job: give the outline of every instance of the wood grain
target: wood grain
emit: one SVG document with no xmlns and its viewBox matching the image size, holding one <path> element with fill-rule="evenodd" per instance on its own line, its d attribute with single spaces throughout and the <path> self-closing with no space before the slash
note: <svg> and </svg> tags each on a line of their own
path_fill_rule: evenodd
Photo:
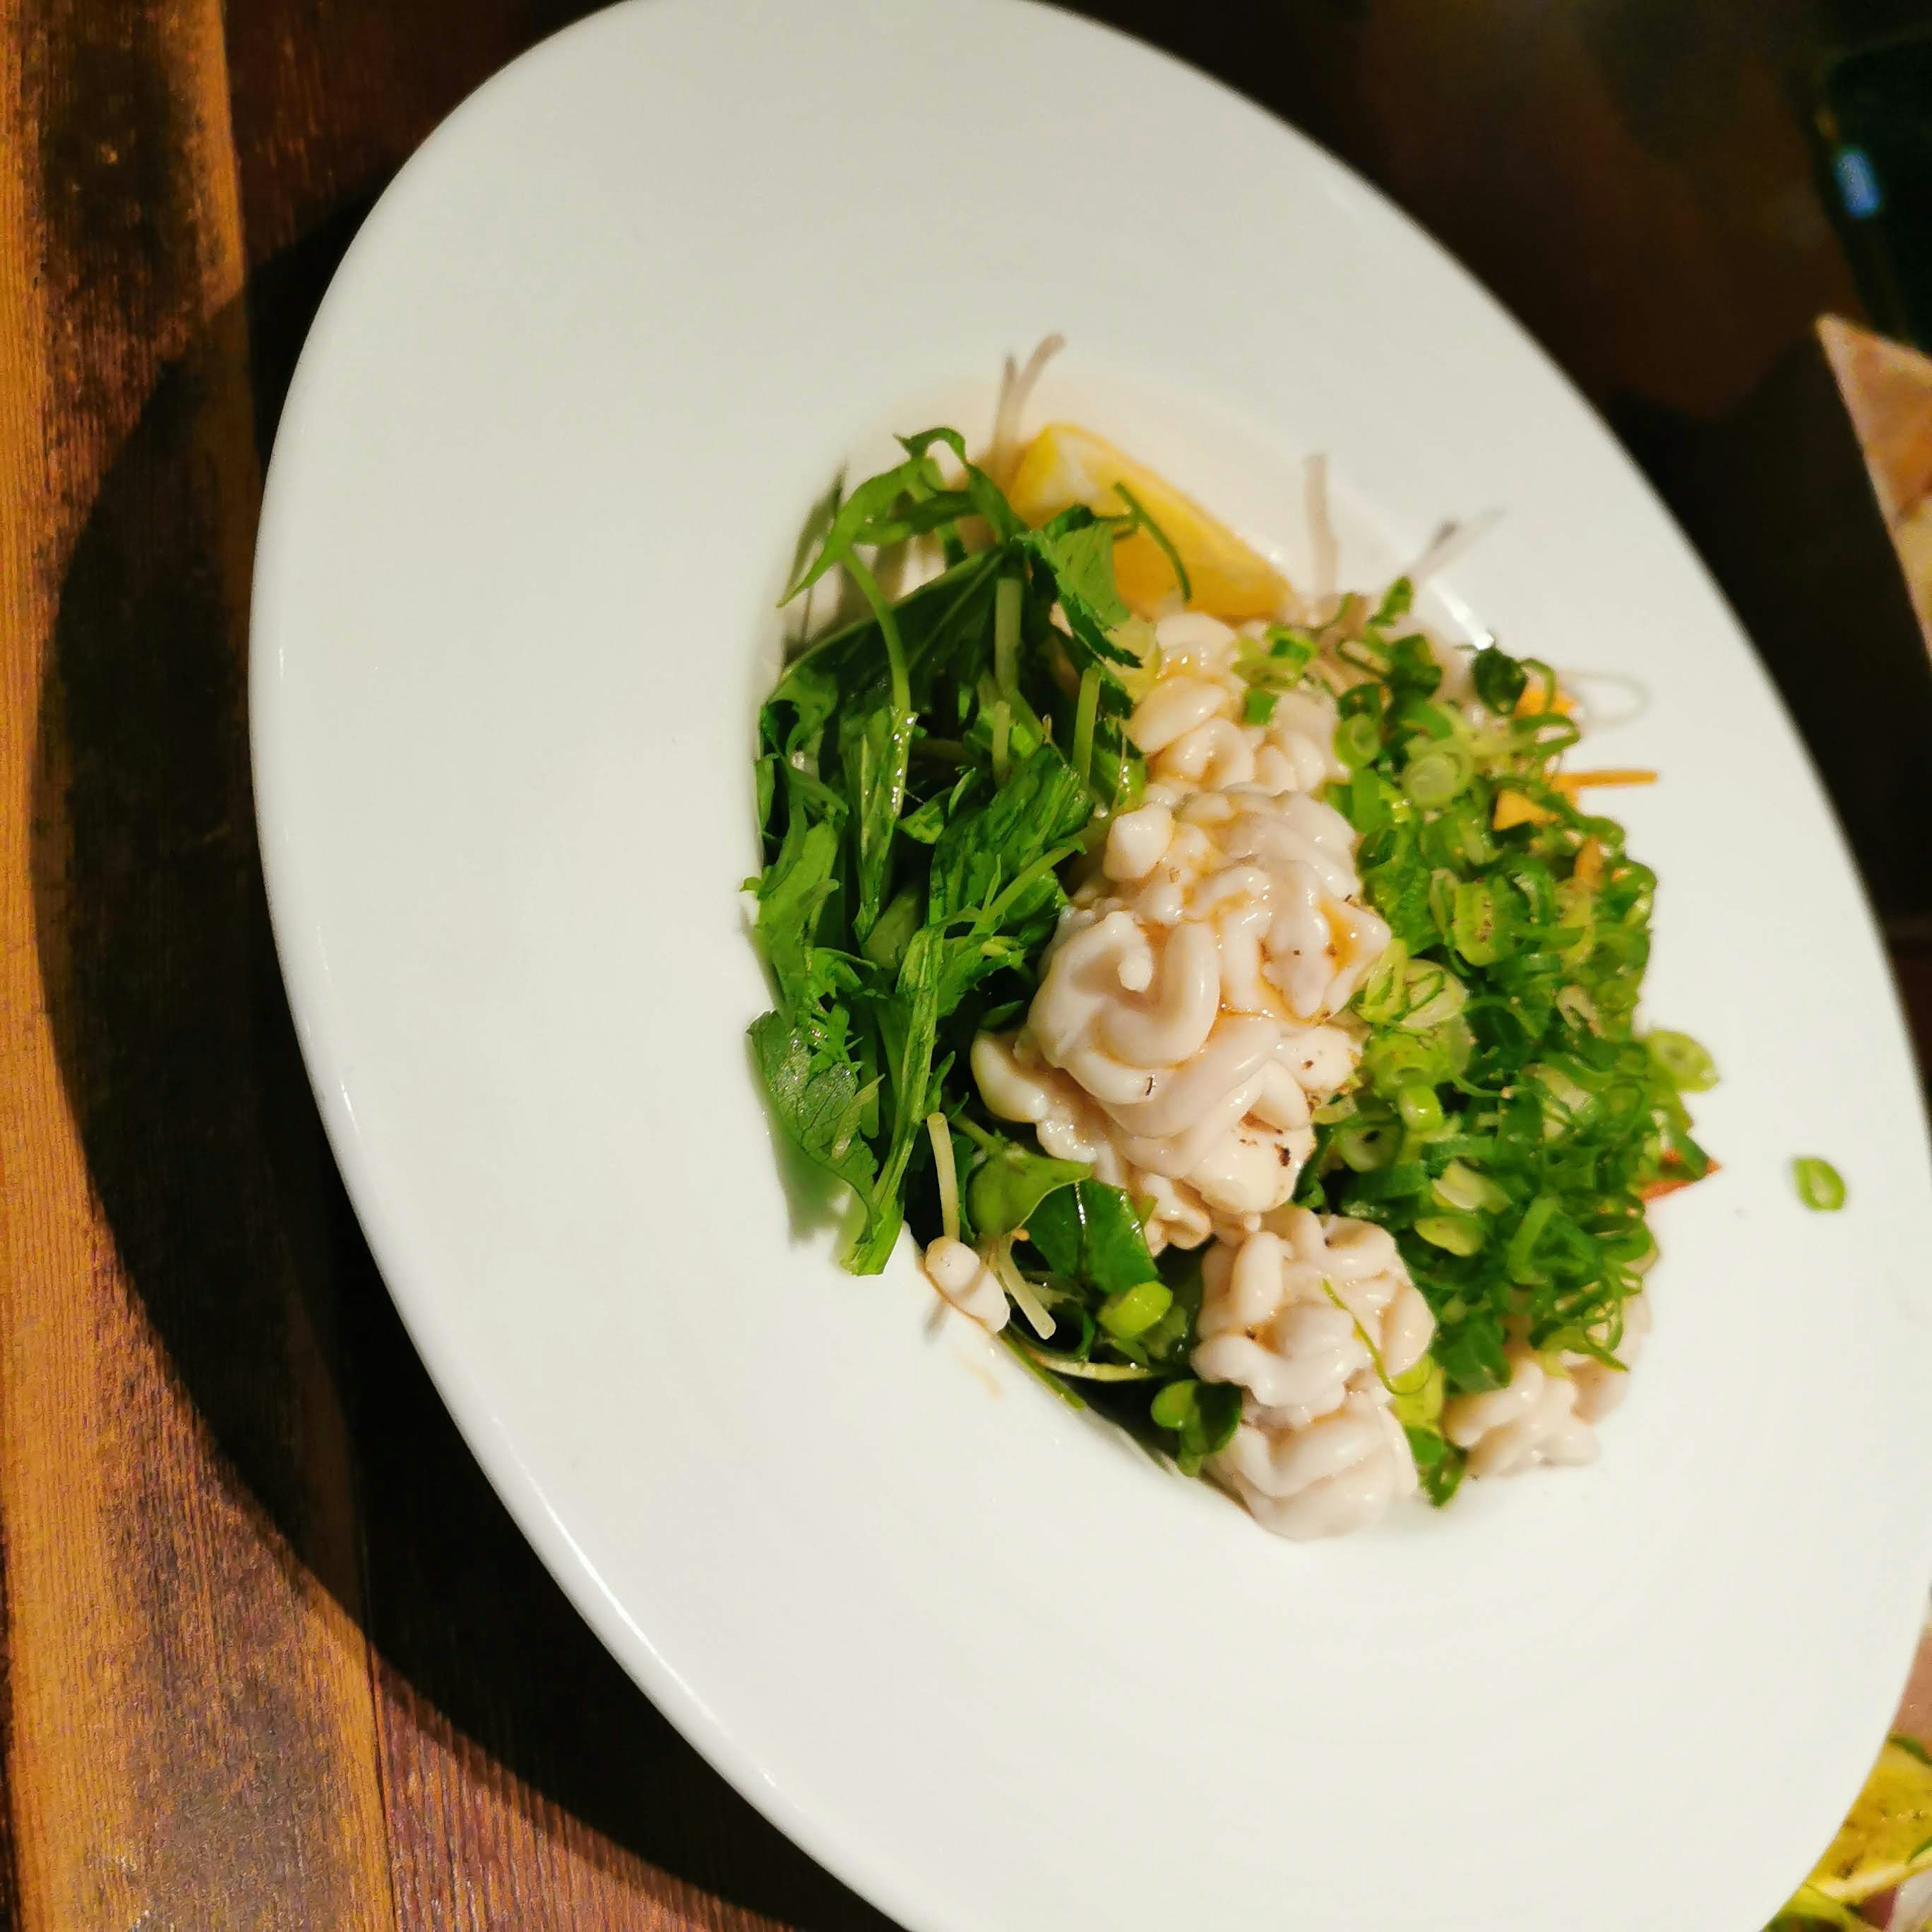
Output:
<svg viewBox="0 0 1932 1932">
<path fill-rule="evenodd" d="M 5 1287 L 0 1296 L 0 1515 L 6 1538 L 8 1744 L 15 1907 L 28 1928 L 392 1926 L 367 1652 L 357 1626 L 340 1413 L 286 1252 L 262 1159 L 250 1023 L 259 970 L 241 717 L 241 621 L 257 481 L 238 308 L 242 261 L 218 7 L 202 0 L 134 11 L 68 2 L 6 14 L 0 104 L 8 168 L 4 207 L 4 598 L 3 1001 L 8 1027 Z M 256 1348 L 253 1382 L 191 1391 L 161 1336 L 206 1323 L 243 1331 Z M 237 1448 L 262 1472 L 259 1485 L 236 1480 Z"/>
</svg>

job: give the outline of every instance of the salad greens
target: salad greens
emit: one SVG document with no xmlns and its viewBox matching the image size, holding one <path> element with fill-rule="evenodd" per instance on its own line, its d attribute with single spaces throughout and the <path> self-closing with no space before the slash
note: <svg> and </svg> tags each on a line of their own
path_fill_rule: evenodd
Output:
<svg viewBox="0 0 1932 1932">
<path fill-rule="evenodd" d="M 962 1185 L 954 1191 L 958 1234 L 987 1252 L 1035 1332 L 1006 1339 L 1068 1400 L 1094 1399 L 1162 1440 L 1188 1468 L 1227 1442 L 1239 1417 L 1238 1390 L 1196 1384 L 1186 1370 L 1201 1292 L 1198 1256 L 1172 1251 L 1156 1264 L 1128 1196 L 1012 1138 L 980 1106 L 966 1063 L 977 1033 L 1017 1023 L 1035 990 L 1041 955 L 1067 902 L 1058 872 L 1142 794 L 1145 767 L 1124 730 L 1149 636 L 1115 587 L 1113 545 L 1139 529 L 1166 542 L 1138 505 L 1118 517 L 1073 507 L 1036 530 L 1025 527 L 950 428 L 903 439 L 905 461 L 859 485 L 839 507 L 789 598 L 842 564 L 870 610 L 794 659 L 760 712 L 757 776 L 764 868 L 749 885 L 777 1000 L 751 1034 L 776 1120 L 802 1154 L 851 1190 L 860 1210 L 846 1264 L 860 1274 L 883 1268 L 907 1218 L 929 1239 L 944 1215 L 931 1118 L 938 1114 Z M 952 561 L 939 577 L 889 604 L 860 550 L 934 535 Z M 964 487 L 947 488 L 931 452 L 946 447 L 964 468 Z M 1150 1424 L 1147 1383 L 1162 1406 Z"/>
<path fill-rule="evenodd" d="M 1148 1251 L 1142 1204 L 1010 1136 L 981 1106 L 968 1067 L 974 1036 L 1019 1022 L 1066 898 L 1060 871 L 1141 796 L 1145 772 L 1125 722 L 1150 679 L 1150 632 L 1118 595 L 1112 548 L 1138 529 L 1172 550 L 1133 500 L 1120 517 L 1076 507 L 1028 530 L 950 428 L 903 439 L 904 459 L 847 496 L 788 597 L 842 566 L 868 611 L 793 659 L 760 714 L 756 773 L 764 868 L 749 882 L 776 1004 L 750 1030 L 776 1122 L 857 1205 L 846 1265 L 862 1274 L 883 1268 L 907 1220 L 923 1240 L 954 1232 L 984 1255 L 1032 1330 L 1004 1336 L 1063 1396 L 1094 1401 L 1192 1472 L 1231 1438 L 1241 1413 L 1239 1388 L 1196 1380 L 1189 1366 L 1202 1293 L 1198 1253 Z M 1275 626 L 1240 657 L 1248 723 L 1264 722 L 1283 693 L 1317 678 L 1340 694 L 1336 750 L 1350 775 L 1328 794 L 1357 830 L 1365 890 L 1395 939 L 1351 1005 L 1366 1036 L 1356 1076 L 1317 1116 L 1317 1144 L 1295 1198 L 1389 1227 L 1438 1324 L 1432 1351 L 1391 1388 L 1429 1495 L 1439 1504 L 1454 1493 L 1464 1460 L 1438 1428 L 1444 1396 L 1503 1384 L 1507 1338 L 1615 1364 L 1623 1310 L 1654 1252 L 1643 1214 L 1647 1196 L 1707 1171 L 1680 1096 L 1715 1078 L 1708 1055 L 1682 1034 L 1636 1032 L 1634 1011 L 1648 950 L 1654 875 L 1626 854 L 1617 824 L 1583 811 L 1555 761 L 1577 739 L 1548 667 L 1486 648 L 1470 666 L 1475 702 L 1445 700 L 1442 664 L 1425 637 L 1406 628 L 1411 587 L 1400 579 L 1373 608 L 1352 597 L 1318 630 Z M 944 546 L 943 574 L 889 602 L 865 553 L 919 537 Z M 933 452 L 950 450 L 964 479 L 949 483 Z"/>
<path fill-rule="evenodd" d="M 1038 531 L 1025 529 L 952 430 L 904 438 L 906 461 L 860 485 L 836 510 L 818 552 L 788 596 L 842 564 L 871 606 L 869 614 L 818 643 L 791 663 L 760 712 L 757 772 L 765 867 L 755 880 L 757 928 L 776 985 L 777 1008 L 754 1025 L 753 1040 L 778 1121 L 804 1154 L 854 1190 L 862 1214 L 847 1262 L 862 1274 L 884 1267 L 914 1192 L 932 1174 L 922 1126 L 934 1111 L 959 1124 L 972 1098 L 965 1060 L 976 1031 L 1018 1013 L 1033 990 L 1039 956 L 1067 902 L 1056 869 L 1079 851 L 1094 817 L 1138 796 L 1144 771 L 1123 728 L 1131 700 L 1119 674 L 1139 662 L 1117 638 L 1130 626 L 1111 574 L 1113 541 L 1139 520 L 1071 508 Z M 1054 1168 L 980 1121 L 966 1121 L 960 1171 L 983 1162 L 966 1190 L 967 1214 L 993 1216 L 980 1235 L 1006 1234 L 1024 1216 L 1027 1174 Z M 932 534 L 954 560 L 938 578 L 889 604 L 859 550 Z M 930 451 L 947 446 L 964 467 L 964 488 L 948 489 Z M 962 526 L 979 524 L 983 547 L 967 553 Z M 1049 622 L 1057 603 L 1069 628 Z"/>
</svg>

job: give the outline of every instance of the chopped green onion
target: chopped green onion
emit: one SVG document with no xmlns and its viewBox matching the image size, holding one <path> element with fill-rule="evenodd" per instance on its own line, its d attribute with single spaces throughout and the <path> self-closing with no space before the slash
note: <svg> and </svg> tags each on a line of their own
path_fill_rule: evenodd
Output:
<svg viewBox="0 0 1932 1932">
<path fill-rule="evenodd" d="M 1118 1340 L 1130 1340 L 1148 1330 L 1166 1314 L 1173 1301 L 1172 1292 L 1160 1280 L 1148 1280 L 1110 1296 L 1099 1310 L 1099 1324 Z"/>
<path fill-rule="evenodd" d="M 1358 991 L 1354 1003 L 1356 1012 L 1372 1024 L 1384 1024 L 1400 1017 L 1407 1009 L 1408 996 L 1405 973 L 1409 950 L 1400 938 L 1393 939 Z"/>
<path fill-rule="evenodd" d="M 1438 690 L 1442 682 L 1443 670 L 1426 638 L 1418 632 L 1397 638 L 1389 648 L 1389 678 L 1392 688 L 1420 697 L 1426 697 Z"/>
<path fill-rule="evenodd" d="M 1844 1207 L 1847 1196 L 1846 1184 L 1836 1169 L 1827 1161 L 1816 1156 L 1803 1156 L 1793 1160 L 1793 1175 L 1799 1198 L 1808 1208 L 1817 1211 L 1836 1211 Z"/>
<path fill-rule="evenodd" d="M 1366 765 L 1374 760 L 1381 750 L 1381 730 L 1378 721 L 1371 716 L 1359 713 L 1342 718 L 1336 728 L 1334 742 L 1335 753 L 1342 763 L 1353 770 Z"/>
<path fill-rule="evenodd" d="M 1424 1032 L 1450 1019 L 1465 1008 L 1468 996 L 1464 986 L 1439 964 L 1424 961 L 1411 968 L 1408 977 L 1408 992 L 1414 1003 L 1401 1018 L 1400 1024 L 1406 1030 Z"/>
<path fill-rule="evenodd" d="M 1420 1161 L 1397 1161 L 1394 1164 L 1359 1176 L 1354 1184 L 1353 1190 L 1357 1202 L 1382 1203 L 1421 1193 L 1429 1183 L 1426 1167 Z"/>
<path fill-rule="evenodd" d="M 1394 708 L 1396 721 L 1401 727 L 1432 740 L 1444 742 L 1456 740 L 1459 734 L 1459 721 L 1453 713 L 1440 705 L 1423 701 L 1412 694 L 1404 696 Z"/>
<path fill-rule="evenodd" d="M 1373 615 L 1367 621 L 1371 628 L 1383 628 L 1409 612 L 1413 602 L 1413 585 L 1407 576 L 1400 576 L 1392 580 Z"/>
<path fill-rule="evenodd" d="M 1406 1088 L 1418 1084 L 1431 1088 L 1450 1075 L 1454 1068 L 1442 1041 L 1404 1030 L 1386 1031 L 1372 1040 L 1364 1055 L 1363 1066 L 1375 1090 L 1393 1100 Z"/>
<path fill-rule="evenodd" d="M 1336 1136 L 1334 1145 L 1343 1161 L 1356 1172 L 1366 1174 L 1388 1166 L 1395 1160 L 1400 1148 L 1400 1137 L 1391 1124 L 1386 1123 L 1345 1129 Z"/>
<path fill-rule="evenodd" d="M 1292 676 L 1298 676 L 1316 656 L 1318 647 L 1316 640 L 1304 631 L 1277 625 L 1269 626 L 1266 635 L 1269 656 Z"/>
<path fill-rule="evenodd" d="M 1185 1378 L 1167 1383 L 1156 1393 L 1149 1406 L 1149 1418 L 1156 1427 L 1174 1433 L 1179 1438 L 1174 1451 L 1177 1462 L 1185 1474 L 1196 1474 L 1206 1458 L 1226 1448 L 1240 1424 L 1242 1408 L 1241 1391 L 1236 1385 Z"/>
<path fill-rule="evenodd" d="M 1507 951 L 1507 916 L 1492 881 L 1474 880 L 1458 883 L 1453 891 L 1453 935 L 1457 951 L 1473 965 L 1494 964 Z"/>
<path fill-rule="evenodd" d="M 1599 1015 L 1594 1003 L 1581 986 L 1568 984 L 1560 989 L 1555 998 L 1555 1007 L 1575 1025 L 1592 1032 L 1599 1030 Z"/>
<path fill-rule="evenodd" d="M 1405 1125 L 1413 1132 L 1426 1134 L 1442 1128 L 1445 1123 L 1442 1104 L 1433 1087 L 1418 1083 L 1406 1085 L 1399 1089 L 1396 1096 L 1396 1106 Z"/>
<path fill-rule="evenodd" d="M 1498 1213 L 1509 1205 L 1510 1198 L 1507 1192 L 1487 1177 L 1459 1160 L 1452 1160 L 1432 1182 L 1432 1192 L 1444 1205 L 1467 1213 Z"/>
<path fill-rule="evenodd" d="M 1278 703 L 1278 694 L 1272 691 L 1256 688 L 1249 689 L 1244 698 L 1242 715 L 1244 723 L 1252 726 L 1266 725 L 1271 718 Z"/>
<path fill-rule="evenodd" d="M 1444 1402 L 1445 1382 L 1441 1364 L 1426 1352 L 1412 1368 L 1388 1384 L 1394 1399 L 1390 1406 L 1394 1418 L 1406 1428 L 1427 1428 L 1434 1425 L 1440 1416 Z"/>
<path fill-rule="evenodd" d="M 1528 1286 L 1535 1280 L 1533 1258 L 1544 1230 L 1558 1207 L 1555 1197 L 1546 1192 L 1538 1196 L 1526 1210 L 1508 1244 L 1505 1258 L 1505 1268 L 1512 1280 Z"/>
<path fill-rule="evenodd" d="M 1648 1034 L 1646 1044 L 1673 1085 L 1681 1091 L 1702 1092 L 1716 1085 L 1718 1077 L 1717 1067 L 1708 1051 L 1688 1034 L 1658 1028 Z"/>
<path fill-rule="evenodd" d="M 1402 780 L 1403 790 L 1413 803 L 1426 808 L 1448 805 L 1466 783 L 1469 772 L 1466 764 L 1449 752 L 1432 749 L 1411 759 L 1404 767 Z"/>
<path fill-rule="evenodd" d="M 1416 1234 L 1424 1240 L 1445 1251 L 1463 1257 L 1472 1256 L 1483 1246 L 1487 1234 L 1482 1221 L 1467 1215 L 1445 1214 L 1421 1216 L 1412 1223 Z"/>
</svg>

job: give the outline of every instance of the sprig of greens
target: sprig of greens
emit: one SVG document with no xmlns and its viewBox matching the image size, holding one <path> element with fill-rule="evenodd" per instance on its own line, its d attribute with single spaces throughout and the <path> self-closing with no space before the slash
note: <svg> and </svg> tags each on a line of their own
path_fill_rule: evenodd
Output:
<svg viewBox="0 0 1932 1932">
<path fill-rule="evenodd" d="M 974 1036 L 1017 1019 L 1034 993 L 1040 958 L 1066 903 L 1058 869 L 1142 792 L 1144 766 L 1124 728 L 1148 638 L 1117 590 L 1113 546 L 1140 529 L 1167 543 L 1140 506 L 1117 518 L 1072 508 L 1037 530 L 1026 529 L 951 429 L 904 439 L 905 461 L 860 484 L 830 512 L 788 597 L 842 567 L 870 611 L 791 662 L 760 714 L 758 778 L 765 865 L 750 886 L 778 1002 L 751 1030 L 775 1119 L 800 1150 L 854 1195 L 861 1212 L 845 1260 L 858 1273 L 883 1268 L 908 1217 L 924 1237 L 941 1226 L 932 1116 L 940 1114 L 954 1160 L 958 1227 L 1042 1316 L 1045 1334 L 1006 1333 L 1031 1370 L 1076 1405 L 1090 1400 L 1193 1470 L 1231 1437 L 1240 1410 L 1238 1390 L 1195 1382 L 1187 1368 L 1202 1293 L 1197 1257 L 1149 1255 L 1139 1208 L 1123 1192 L 1012 1138 L 984 1112 L 965 1069 Z M 920 536 L 938 538 L 951 563 L 938 578 L 888 604 L 868 553 Z M 934 457 L 950 448 L 964 479 L 949 485 Z"/>
<path fill-rule="evenodd" d="M 1138 665 L 1112 567 L 1113 542 L 1146 520 L 1071 509 L 1036 531 L 1024 526 L 954 430 L 941 427 L 902 440 L 904 461 L 861 483 L 838 506 L 787 599 L 842 568 L 866 598 L 870 614 L 815 644 L 790 664 L 760 714 L 758 774 L 765 865 L 751 886 L 778 1002 L 752 1032 L 776 1119 L 806 1156 L 853 1190 L 862 1219 L 846 1259 L 860 1273 L 883 1268 L 913 1198 L 931 1186 L 932 1150 L 920 1129 L 935 1109 L 956 1120 L 976 1104 L 964 1068 L 974 1034 L 1030 997 L 1038 958 L 1066 903 L 1057 868 L 1080 850 L 1095 820 L 1139 796 L 1144 770 L 1123 728 L 1131 703 L 1117 673 Z M 896 604 L 882 595 L 871 560 L 881 547 L 934 536 L 956 562 Z M 934 452 L 950 449 L 964 480 L 949 484 Z M 969 1145 L 969 1166 L 994 1156 Z M 989 1198 L 974 1177 L 968 1200 Z"/>
</svg>

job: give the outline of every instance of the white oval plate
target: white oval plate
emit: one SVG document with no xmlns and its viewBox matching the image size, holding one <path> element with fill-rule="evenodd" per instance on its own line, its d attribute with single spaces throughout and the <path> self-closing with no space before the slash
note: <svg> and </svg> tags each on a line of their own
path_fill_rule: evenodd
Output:
<svg viewBox="0 0 1932 1932">
<path fill-rule="evenodd" d="M 1882 1732 L 1924 1600 L 1932 1448 L 1932 1213 L 1919 1102 L 1886 974 L 1843 848 L 1766 682 L 1686 547 L 1600 427 L 1511 323 L 1446 257 L 1360 183 L 1256 109 L 1130 41 L 1030 6 L 661 0 L 611 12 L 538 48 L 458 112 L 383 197 L 322 308 L 281 423 L 256 566 L 253 702 L 259 806 L 278 940 L 332 1142 L 380 1264 L 453 1413 L 525 1531 L 602 1636 L 698 1748 L 788 1833 L 916 1932 L 1174 1932 L 1174 1928 L 1752 1928 L 1768 1916 L 1835 1826 Z M 752 865 L 750 717 L 776 661 L 772 604 L 802 514 L 855 443 L 958 404 L 982 432 L 997 358 L 1056 327 L 1073 344 L 1045 407 L 1092 416 L 1297 556 L 1302 453 L 1332 456 L 1355 576 L 1419 549 L 1443 516 L 1501 508 L 1499 527 L 1450 573 L 1447 602 L 1526 651 L 1632 680 L 1652 701 L 1600 750 L 1666 775 L 1627 803 L 1634 843 L 1664 877 L 1651 1009 L 1707 1040 L 1727 1077 L 1697 1111 L 1723 1174 L 1662 1208 L 1658 1328 L 1595 1468 L 1494 1486 L 1352 1543 L 1292 1546 L 1045 1397 L 974 1329 L 944 1326 L 908 1257 L 876 1280 L 840 1274 L 823 1230 L 794 1229 L 742 1036 L 766 998 L 735 889 Z M 1798 1152 L 1828 1154 L 1850 1180 L 1845 1214 L 1807 1214 L 1788 1178 Z"/>
</svg>

